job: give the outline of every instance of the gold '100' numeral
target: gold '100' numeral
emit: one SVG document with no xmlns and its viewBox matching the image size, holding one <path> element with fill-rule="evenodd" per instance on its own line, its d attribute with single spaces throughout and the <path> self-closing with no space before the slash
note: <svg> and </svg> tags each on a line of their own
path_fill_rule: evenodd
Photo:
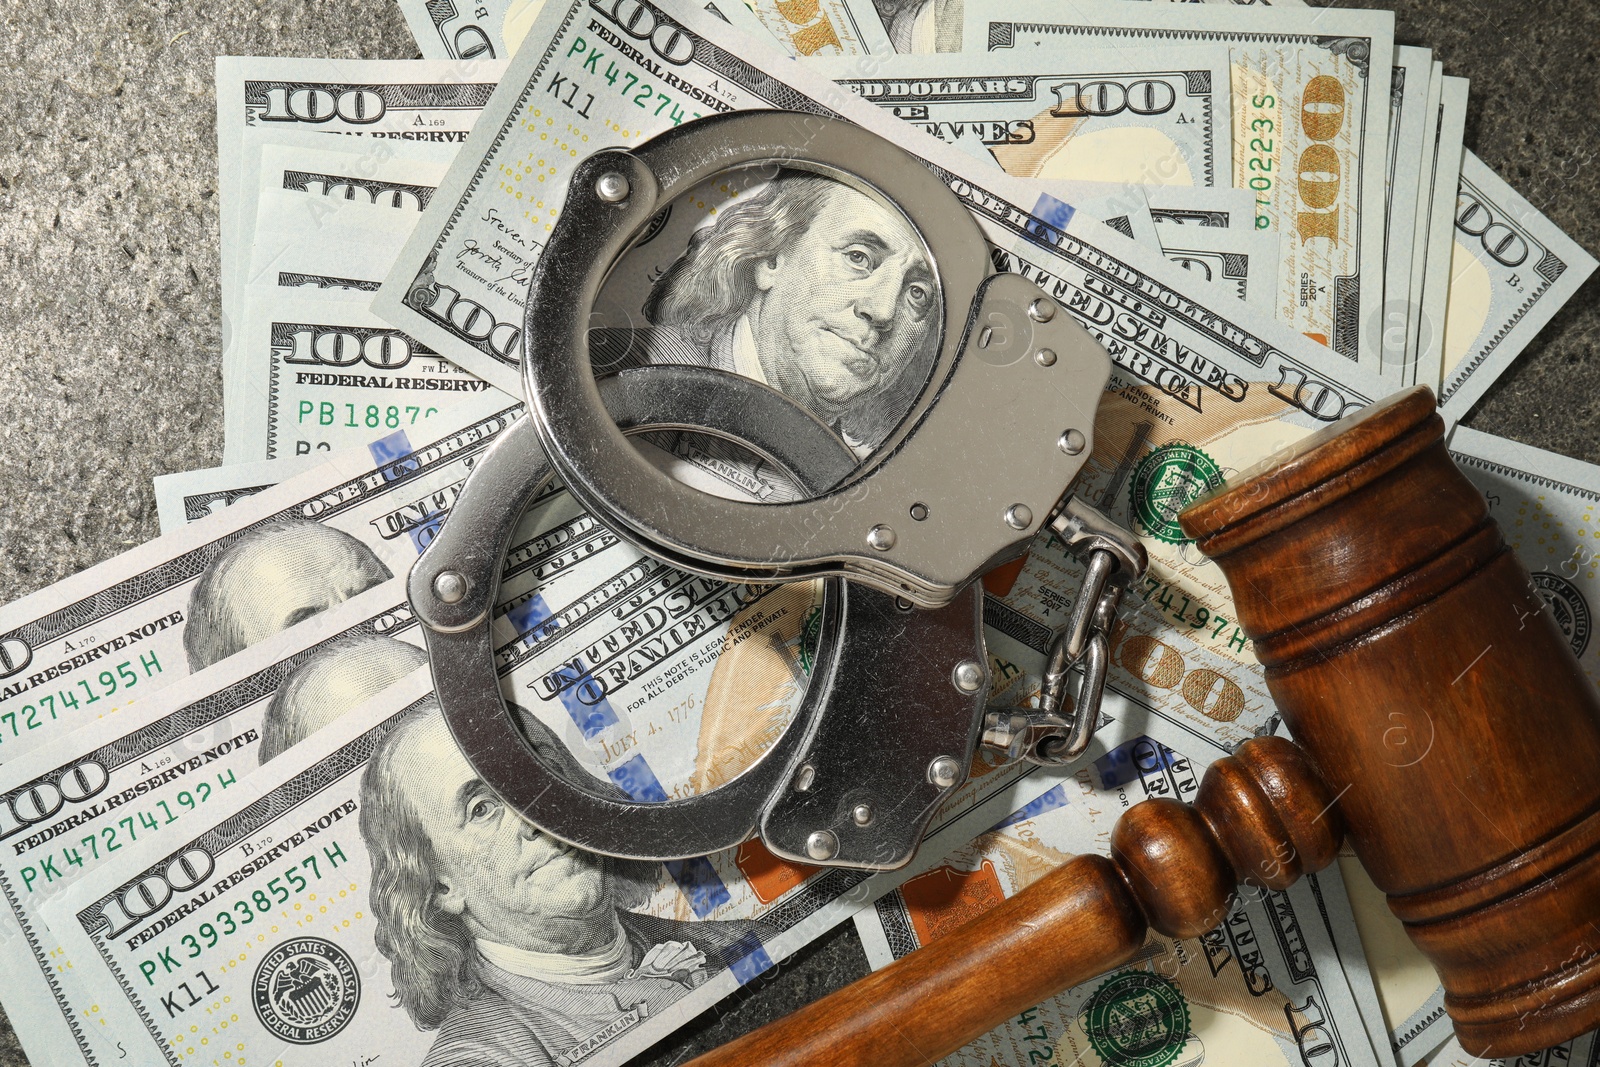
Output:
<svg viewBox="0 0 1600 1067">
<path fill-rule="evenodd" d="M 1338 153 L 1328 144 L 1343 128 L 1346 112 L 1346 95 L 1342 84 L 1333 75 L 1319 75 L 1308 82 L 1303 92 L 1300 118 L 1302 130 L 1313 143 L 1303 149 L 1297 162 L 1298 194 L 1304 209 L 1297 213 L 1297 230 L 1303 242 L 1319 236 L 1337 242 L 1339 207 L 1337 203 L 1341 181 L 1341 168 Z"/>
</svg>

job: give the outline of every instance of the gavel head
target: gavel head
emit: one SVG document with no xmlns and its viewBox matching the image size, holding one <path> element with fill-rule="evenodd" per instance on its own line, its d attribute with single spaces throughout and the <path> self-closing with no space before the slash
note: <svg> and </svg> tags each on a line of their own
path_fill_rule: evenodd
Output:
<svg viewBox="0 0 1600 1067">
<path fill-rule="evenodd" d="M 1338 799 L 1352 846 L 1412 938 L 1441 975 L 1448 1011 L 1464 1049 L 1478 1055 L 1517 1055 L 1554 1045 L 1600 1025 L 1600 773 L 1600 699 L 1488 511 L 1482 495 L 1452 463 L 1431 391 L 1419 386 L 1318 433 L 1189 507 L 1179 518 L 1184 530 L 1221 566 L 1283 719 Z"/>
</svg>

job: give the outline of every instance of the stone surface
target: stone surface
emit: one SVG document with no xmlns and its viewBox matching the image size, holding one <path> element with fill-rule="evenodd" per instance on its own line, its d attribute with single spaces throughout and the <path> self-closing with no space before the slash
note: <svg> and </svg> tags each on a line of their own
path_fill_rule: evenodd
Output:
<svg viewBox="0 0 1600 1067">
<path fill-rule="evenodd" d="M 220 54 L 406 58 L 419 54 L 392 0 L 38 0 L 8 5 L 0 41 L 0 337 L 0 602 L 9 601 L 157 535 L 152 477 L 218 463 L 222 444 L 215 128 L 212 60 Z M 1595 128 L 1600 7 L 1587 0 L 1489 4 L 1476 0 L 1393 0 L 1401 42 L 1431 46 L 1449 73 L 1473 79 L 1467 143 L 1526 197 L 1590 250 L 1600 252 L 1600 137 Z M 1600 403 L 1600 282 L 1592 279 L 1466 421 L 1471 426 L 1600 463 L 1594 416 Z M 675 1064 L 866 973 L 859 942 L 846 926 L 641 1058 L 640 1063 Z M 25 1063 L 7 1028 L 0 1028 L 0 1067 Z"/>
</svg>

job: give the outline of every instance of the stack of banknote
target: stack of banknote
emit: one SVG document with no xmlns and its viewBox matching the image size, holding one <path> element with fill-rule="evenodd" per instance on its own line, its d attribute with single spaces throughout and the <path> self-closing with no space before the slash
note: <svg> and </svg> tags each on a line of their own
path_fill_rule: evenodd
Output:
<svg viewBox="0 0 1600 1067">
<path fill-rule="evenodd" d="M 220 58 L 215 72 L 221 209 L 226 465 L 157 479 L 163 536 L 0 609 L 0 1001 L 35 1064 L 622 1064 L 836 925 L 853 918 L 875 968 L 942 937 L 1077 853 L 1104 851 L 1116 816 L 1146 796 L 1191 797 L 1208 763 L 1281 725 L 1224 581 L 1177 529 L 1174 482 L 1200 492 L 1365 404 L 1418 383 L 1437 392 L 1454 453 L 1534 575 L 1528 609 L 1552 611 L 1591 678 L 1600 679 L 1590 606 L 1600 594 L 1600 468 L 1456 425 L 1596 267 L 1593 259 L 1462 145 L 1470 88 L 1426 48 L 1394 46 L 1392 15 L 1380 11 L 1086 0 L 399 0 L 424 60 Z M 1152 561 L 1116 628 L 1101 741 L 1066 774 L 979 759 L 908 869 L 876 874 L 795 866 L 752 843 L 665 865 L 591 857 L 538 833 L 480 784 L 444 727 L 404 580 L 485 451 L 521 415 L 520 334 L 529 281 L 579 160 L 716 113 L 765 107 L 844 116 L 922 159 L 974 216 L 999 268 L 1035 279 L 1103 343 L 1115 361 L 1077 493 L 1140 535 Z M 535 500 L 514 536 L 493 621 L 496 669 L 531 738 L 640 801 L 682 797 L 726 783 L 781 734 L 808 686 L 819 597 L 814 586 L 733 587 L 676 571 L 622 541 L 556 485 Z M 937 291 L 937 268 L 894 207 L 826 177 L 768 168 L 720 176 L 678 199 L 613 271 L 595 307 L 597 371 L 639 362 L 699 363 L 756 377 L 811 408 L 866 457 L 919 393 L 934 307 L 972 294 Z M 1041 1004 L 951 1057 L 950 1064 L 1461 1064 L 1436 981 L 1352 859 L 1284 893 L 1241 893 L 1221 926 L 1190 942 L 1152 935 L 1137 961 Z M 992 705 L 1026 705 L 1083 574 L 1058 543 L 1041 538 L 1019 570 L 985 580 Z M 710 491 L 764 500 L 790 490 L 768 471 L 686 434 L 640 445 Z M 1588 1036 L 1537 1061 L 1598 1064 Z"/>
</svg>

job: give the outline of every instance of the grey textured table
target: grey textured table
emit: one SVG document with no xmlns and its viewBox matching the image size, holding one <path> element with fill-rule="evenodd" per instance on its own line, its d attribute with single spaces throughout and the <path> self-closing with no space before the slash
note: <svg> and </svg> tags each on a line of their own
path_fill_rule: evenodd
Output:
<svg viewBox="0 0 1600 1067">
<path fill-rule="evenodd" d="M 419 54 L 392 0 L 8 0 L 0 67 L 0 602 L 10 601 L 157 535 L 152 477 L 219 463 L 222 444 L 217 186 L 212 62 L 218 54 L 403 58 Z M 1487 4 L 1481 0 L 1394 0 L 1363 5 L 1396 9 L 1399 41 L 1432 47 L 1448 73 L 1473 79 L 1466 144 L 1590 252 L 1600 252 L 1600 135 L 1595 124 L 1600 7 L 1594 0 Z M 1468 425 L 1599 463 L 1595 423 L 1600 397 L 1600 281 L 1592 279 L 1467 419 Z M 639 1063 L 675 1064 L 865 974 L 864 954 L 847 924 L 639 1059 Z M 26 1063 L 7 1025 L 0 1032 L 0 1067 Z"/>
</svg>

